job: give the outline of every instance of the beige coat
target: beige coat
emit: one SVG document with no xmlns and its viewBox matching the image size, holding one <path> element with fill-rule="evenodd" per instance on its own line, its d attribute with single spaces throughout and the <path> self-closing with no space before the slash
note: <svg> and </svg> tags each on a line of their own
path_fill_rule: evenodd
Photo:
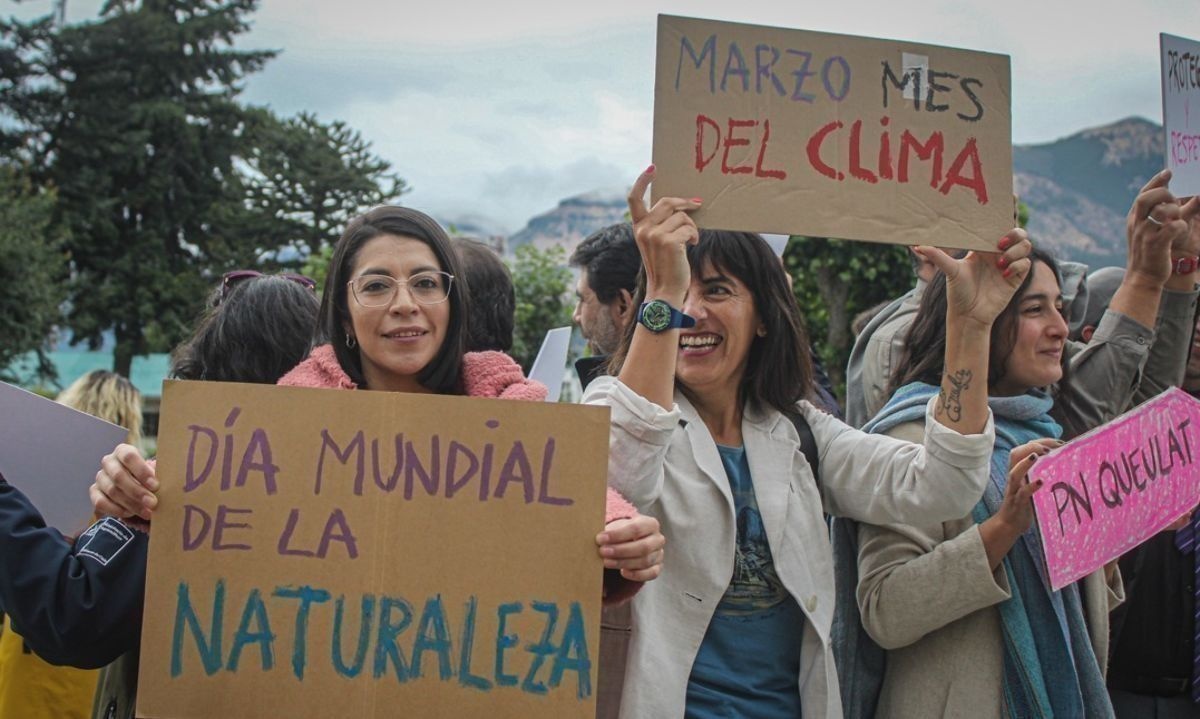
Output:
<svg viewBox="0 0 1200 719">
<path fill-rule="evenodd" d="M 886 669 L 876 717 L 1003 717 L 1003 641 L 998 604 L 1011 597 L 1004 569 L 990 570 L 978 526 L 969 517 L 939 524 L 875 526 L 860 524 L 858 603 L 865 631 L 887 651 Z M 1109 624 L 1108 613 L 1124 599 L 1119 571 L 1109 586 L 1101 569 L 1080 581 L 1080 590 L 1091 641 L 1103 674 L 1107 667 Z M 916 422 L 897 427 L 891 435 L 920 442 L 923 427 Z"/>
<path fill-rule="evenodd" d="M 778 412 L 744 414 L 742 434 L 757 500 L 778 577 L 805 614 L 805 626 L 796 628 L 802 651 L 798 683 L 806 719 L 841 717 L 842 711 L 830 639 L 834 597 L 832 553 L 822 510 L 863 521 L 885 522 L 900 517 L 947 518 L 968 512 L 982 492 L 995 435 L 990 416 L 983 434 L 961 435 L 936 423 L 928 410 L 929 436 L 925 445 L 906 444 L 884 436 L 863 434 L 802 401 L 797 407 L 811 427 L 819 451 L 822 497 L 802 452 L 794 424 Z M 688 676 L 710 620 L 733 575 L 736 534 L 733 499 L 716 445 L 696 411 L 681 393 L 675 395 L 677 407 L 668 413 L 610 377 L 591 382 L 583 401 L 611 407 L 609 481 L 644 513 L 658 518 L 668 542 L 661 576 L 644 587 L 633 599 L 633 627 L 620 716 L 629 719 L 671 719 L 684 716 Z"/>
</svg>

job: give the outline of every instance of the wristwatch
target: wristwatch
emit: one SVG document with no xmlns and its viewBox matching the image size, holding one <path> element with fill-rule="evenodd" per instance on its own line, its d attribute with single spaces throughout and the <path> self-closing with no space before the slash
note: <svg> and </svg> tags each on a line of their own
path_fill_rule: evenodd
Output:
<svg viewBox="0 0 1200 719">
<path fill-rule="evenodd" d="M 1174 260 L 1172 264 L 1174 274 L 1183 275 L 1189 275 L 1196 271 L 1200 263 L 1200 257 L 1192 256 L 1186 256 Z"/>
<path fill-rule="evenodd" d="M 637 321 L 651 331 L 657 333 L 676 328 L 689 328 L 695 326 L 696 320 L 692 317 L 674 308 L 664 300 L 655 299 L 644 303 L 640 306 L 637 317 Z"/>
</svg>

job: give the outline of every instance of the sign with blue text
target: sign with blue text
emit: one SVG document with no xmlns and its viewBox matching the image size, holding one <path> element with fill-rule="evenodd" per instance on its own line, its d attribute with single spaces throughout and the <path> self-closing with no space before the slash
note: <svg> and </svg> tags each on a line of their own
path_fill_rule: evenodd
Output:
<svg viewBox="0 0 1200 719">
<path fill-rule="evenodd" d="M 137 715 L 156 719 L 203 717 L 593 717 L 603 568 L 594 541 L 604 522 L 608 436 L 607 408 L 381 392 L 291 388 L 225 383 L 169 382 L 164 387 L 157 471 L 162 487 L 153 521 L 142 640 Z"/>
</svg>

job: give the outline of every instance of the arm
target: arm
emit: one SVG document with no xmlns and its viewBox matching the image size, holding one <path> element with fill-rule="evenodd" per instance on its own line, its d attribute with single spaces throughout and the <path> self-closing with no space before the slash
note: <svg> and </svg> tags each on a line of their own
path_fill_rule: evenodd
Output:
<svg viewBox="0 0 1200 719">
<path fill-rule="evenodd" d="M 0 552 L 0 603 L 29 646 L 48 662 L 90 668 L 101 667 L 138 645 L 148 546 L 148 535 L 132 530 L 113 518 L 102 519 L 86 531 L 73 546 L 55 529 L 46 527 L 40 514 L 20 491 L 0 480 L 0 536 L 4 537 L 4 551 Z"/>
<path fill-rule="evenodd" d="M 1066 437 L 1076 436 L 1123 413 L 1131 406 L 1152 397 L 1181 379 L 1188 352 L 1186 335 L 1195 301 L 1195 275 L 1173 275 L 1172 256 L 1193 256 L 1200 245 L 1200 231 L 1190 231 L 1200 204 L 1197 198 L 1182 204 L 1169 192 L 1170 171 L 1163 171 L 1143 187 L 1127 215 L 1128 260 L 1125 275 L 1090 343 L 1085 346 L 1070 342 L 1066 349 L 1069 359 L 1068 385 L 1055 404 L 1054 416 L 1064 427 Z"/>
<path fill-rule="evenodd" d="M 654 176 L 652 166 L 639 176 L 627 199 L 646 278 L 646 301 L 661 299 L 676 308 L 682 307 L 691 279 L 691 273 L 686 254 L 687 246 L 699 242 L 699 230 L 687 213 L 700 207 L 699 199 L 662 198 L 648 211 L 643 199 Z M 637 322 L 628 352 L 619 375 L 621 382 L 636 393 L 665 409 L 673 408 L 675 367 L 680 333 L 677 328 L 655 334 Z"/>
<path fill-rule="evenodd" d="M 874 526 L 863 524 L 859 530 L 859 582 L 856 595 L 864 629 L 884 649 L 896 649 L 912 644 L 926 635 L 979 610 L 1007 600 L 1011 595 L 1005 571 L 990 568 L 978 525 L 971 525 L 958 535 L 947 538 L 941 525 L 918 527 L 903 525 Z"/>
<path fill-rule="evenodd" d="M 924 528 L 901 525 L 878 527 L 860 524 L 859 577 L 857 598 L 865 629 L 885 648 L 903 647 L 969 614 L 1009 598 L 1008 576 L 1001 562 L 1033 520 L 1032 495 L 1042 485 L 1026 483 L 1025 476 L 1036 459 L 1058 444 L 1052 439 L 1023 444 L 1011 453 L 1008 483 L 1003 504 L 995 514 L 977 526 L 969 518 L 948 524 Z M 931 596 L 928 588 L 939 587 Z"/>
<path fill-rule="evenodd" d="M 923 437 L 911 437 L 922 444 L 883 435 L 863 433 L 802 403 L 801 407 L 817 441 L 821 464 L 821 481 L 826 512 L 873 524 L 942 522 L 967 516 L 982 494 L 988 474 L 995 437 L 991 421 L 978 434 L 962 435 L 938 423 L 932 416 L 938 399 L 933 398 L 926 407 Z"/>
<path fill-rule="evenodd" d="M 671 440 L 679 424 L 679 410 L 674 407 L 669 411 L 642 396 L 612 377 L 603 376 L 590 383 L 582 399 L 585 404 L 605 405 L 610 408 L 610 428 L 608 474 L 608 483 L 642 512 L 656 502 L 662 491 L 665 458 Z"/>
</svg>

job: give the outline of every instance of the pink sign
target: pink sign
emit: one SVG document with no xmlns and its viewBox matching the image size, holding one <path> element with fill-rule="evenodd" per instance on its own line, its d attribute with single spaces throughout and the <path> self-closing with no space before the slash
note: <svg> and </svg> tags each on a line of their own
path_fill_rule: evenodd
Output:
<svg viewBox="0 0 1200 719">
<path fill-rule="evenodd" d="M 1031 479 L 1043 479 L 1044 487 L 1033 496 L 1051 587 L 1057 590 L 1093 572 L 1168 526 L 1200 502 L 1200 466 L 1193 461 L 1200 452 L 1200 402 L 1174 387 L 1121 417 L 1080 437 L 1039 460 L 1030 473 Z"/>
</svg>

